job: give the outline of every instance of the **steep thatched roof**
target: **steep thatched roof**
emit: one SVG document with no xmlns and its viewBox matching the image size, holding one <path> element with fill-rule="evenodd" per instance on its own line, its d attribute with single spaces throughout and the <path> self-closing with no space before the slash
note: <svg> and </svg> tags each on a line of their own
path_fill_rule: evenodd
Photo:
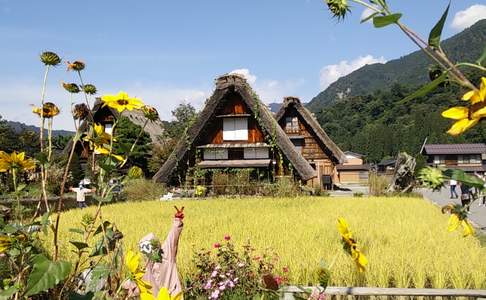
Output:
<svg viewBox="0 0 486 300">
<path fill-rule="evenodd" d="M 158 119 L 154 121 L 148 121 L 144 129 L 145 132 L 150 135 L 151 140 L 154 144 L 158 144 L 162 143 L 162 138 L 161 136 L 164 130 L 163 123 Z M 134 110 L 130 111 L 126 110 L 121 113 L 121 116 L 128 118 L 133 124 L 143 127 L 145 123 L 146 119 L 142 111 L 138 110 Z M 97 98 L 92 110 L 93 115 L 96 116 L 96 112 L 98 112 L 102 107 L 103 103 L 100 98 Z M 120 113 L 116 110 L 106 106 L 116 118 L 120 118 Z"/>
<path fill-rule="evenodd" d="M 182 139 L 178 144 L 173 152 L 153 178 L 156 181 L 167 183 L 178 164 L 184 157 L 189 149 L 194 143 L 210 119 L 214 116 L 216 109 L 226 95 L 233 92 L 238 93 L 251 111 L 254 116 L 258 116 L 260 126 L 266 134 L 275 137 L 275 141 L 282 153 L 288 160 L 301 178 L 306 181 L 316 176 L 315 170 L 310 165 L 295 149 L 292 143 L 273 117 L 265 105 L 261 104 L 253 90 L 242 76 L 235 74 L 221 76 L 216 79 L 216 87 L 212 96 L 207 100 L 204 108 L 200 113 L 196 121 L 189 129 L 187 133 L 187 137 Z"/>
<path fill-rule="evenodd" d="M 163 142 L 162 138 L 162 134 L 164 130 L 163 123 L 158 119 L 154 121 L 149 121 L 146 125 L 144 131 L 149 134 L 153 144 L 160 144 Z M 121 113 L 121 116 L 127 117 L 130 121 L 136 125 L 143 127 L 146 119 L 143 114 L 140 110 L 136 110 L 130 111 L 126 110 Z M 93 103 L 92 113 L 95 119 L 98 111 L 103 107 L 103 103 L 100 98 L 97 98 L 94 104 Z M 85 133 L 88 129 L 88 123 L 86 120 L 81 123 L 80 128 L 80 132 Z M 104 107 L 107 109 L 113 114 L 115 118 L 120 117 L 120 113 L 116 110 L 108 107 Z M 70 151 L 72 146 L 72 141 L 71 139 L 64 150 L 66 153 Z"/>
<path fill-rule="evenodd" d="M 313 115 L 308 109 L 303 106 L 299 98 L 295 97 L 285 97 L 282 105 L 277 113 L 275 117 L 278 122 L 284 117 L 286 111 L 293 107 L 296 109 L 296 110 L 311 129 L 322 144 L 330 150 L 325 152 L 330 155 L 331 159 L 339 163 L 342 163 L 346 161 L 346 157 L 342 150 L 336 145 L 326 133 L 320 125 Z"/>
</svg>

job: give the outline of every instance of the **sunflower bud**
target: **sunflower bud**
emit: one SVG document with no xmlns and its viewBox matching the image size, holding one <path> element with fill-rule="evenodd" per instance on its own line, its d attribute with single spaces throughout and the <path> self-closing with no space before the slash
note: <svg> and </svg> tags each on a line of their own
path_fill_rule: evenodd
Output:
<svg viewBox="0 0 486 300">
<path fill-rule="evenodd" d="M 54 52 L 46 51 L 47 52 L 43 52 L 40 56 L 41 61 L 47 66 L 55 66 L 61 63 L 61 58 L 55 53 Z"/>
<path fill-rule="evenodd" d="M 144 115 L 147 119 L 151 121 L 155 121 L 157 120 L 159 116 L 157 111 L 155 108 L 148 105 L 144 105 L 142 108 Z"/>
<path fill-rule="evenodd" d="M 326 3 L 329 9 L 332 13 L 333 15 L 339 19 L 344 19 L 344 18 L 348 12 L 350 12 L 349 6 L 347 0 L 326 0 Z"/>
<path fill-rule="evenodd" d="M 77 119 L 82 120 L 86 118 L 89 113 L 89 109 L 87 105 L 83 103 L 79 104 L 76 104 L 73 109 L 72 112 L 74 119 Z"/>
<path fill-rule="evenodd" d="M 42 108 L 42 109 L 38 107 L 34 107 L 32 110 L 33 112 L 41 117 L 43 116 L 45 118 L 53 118 L 53 117 L 58 115 L 60 111 L 59 109 L 54 103 L 50 102 L 45 102 Z"/>
<path fill-rule="evenodd" d="M 86 94 L 93 95 L 97 93 L 97 90 L 95 86 L 91 84 L 87 84 L 81 87 L 83 88 L 83 89 Z"/>
<path fill-rule="evenodd" d="M 85 63 L 80 61 L 76 61 L 72 62 L 72 63 L 68 61 L 67 64 L 67 70 L 70 71 L 70 70 L 77 71 L 82 71 L 85 67 Z"/>
<path fill-rule="evenodd" d="M 68 93 L 73 93 L 73 94 L 81 92 L 77 84 L 73 83 L 64 83 L 63 81 L 62 85 L 66 91 L 70 92 Z"/>
<path fill-rule="evenodd" d="M 430 167 L 426 167 L 422 169 L 420 169 L 418 177 L 420 181 L 421 181 L 423 185 L 434 190 L 440 190 L 444 184 L 444 179 L 442 171 L 441 169 Z"/>
</svg>

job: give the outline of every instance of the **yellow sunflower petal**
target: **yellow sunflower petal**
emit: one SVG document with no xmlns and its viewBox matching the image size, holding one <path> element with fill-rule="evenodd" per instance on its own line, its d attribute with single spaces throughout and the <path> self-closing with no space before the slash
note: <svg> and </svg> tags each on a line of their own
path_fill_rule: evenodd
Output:
<svg viewBox="0 0 486 300">
<path fill-rule="evenodd" d="M 141 256 L 140 255 L 139 253 L 137 254 L 131 250 L 127 252 L 125 256 L 125 263 L 127 267 L 132 274 L 136 272 L 138 268 L 140 261 Z"/>
<path fill-rule="evenodd" d="M 348 224 L 345 219 L 341 217 L 342 218 L 338 218 L 338 221 L 337 228 L 340 234 L 344 237 L 350 234 L 349 228 Z"/>
<path fill-rule="evenodd" d="M 159 293 L 157 297 L 157 300 L 172 300 L 172 299 L 167 288 L 164 287 L 159 290 Z"/>
<path fill-rule="evenodd" d="M 446 118 L 454 119 L 455 120 L 459 120 L 468 118 L 469 113 L 469 109 L 467 107 L 463 107 L 459 106 L 457 107 L 453 107 L 443 112 L 442 111 L 442 116 Z"/>
<path fill-rule="evenodd" d="M 451 135 L 456 136 L 464 132 L 475 125 L 479 122 L 479 119 L 463 119 L 454 123 L 451 128 L 446 132 L 450 134 Z"/>
<path fill-rule="evenodd" d="M 474 233 L 474 229 L 472 225 L 466 220 L 462 220 L 461 225 L 463 226 L 464 230 L 464 237 L 475 234 Z"/>
<path fill-rule="evenodd" d="M 457 229 L 460 223 L 460 221 L 457 215 L 452 213 L 448 221 L 448 225 L 447 229 L 450 233 L 451 232 Z"/>
<path fill-rule="evenodd" d="M 472 115 L 473 118 L 486 118 L 486 104 L 485 106 L 475 111 Z"/>
<path fill-rule="evenodd" d="M 155 300 L 155 299 L 152 294 L 153 293 L 147 292 L 141 292 L 140 295 L 140 300 Z"/>
<path fill-rule="evenodd" d="M 462 98 L 462 100 L 467 101 L 468 101 L 475 95 L 476 91 L 472 90 L 473 91 L 470 91 L 464 94 Z"/>
</svg>

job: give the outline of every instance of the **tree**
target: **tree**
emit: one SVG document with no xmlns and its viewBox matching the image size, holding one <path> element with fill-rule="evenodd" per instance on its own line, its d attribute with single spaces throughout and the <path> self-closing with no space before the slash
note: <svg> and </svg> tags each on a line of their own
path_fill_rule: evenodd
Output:
<svg viewBox="0 0 486 300">
<path fill-rule="evenodd" d="M 172 111 L 172 113 L 174 120 L 168 123 L 165 128 L 165 135 L 170 138 L 178 139 L 183 135 L 185 131 L 192 123 L 195 119 L 197 114 L 195 108 L 191 104 L 187 103 L 181 103 L 176 109 Z"/>
<path fill-rule="evenodd" d="M 149 134 L 143 132 L 140 134 L 142 127 L 133 123 L 127 117 L 122 117 L 118 119 L 115 131 L 115 135 L 116 143 L 114 143 L 114 151 L 116 154 L 124 156 L 129 155 L 128 160 L 129 165 L 134 165 L 138 166 L 144 170 L 147 170 L 147 165 L 152 146 L 152 142 Z M 138 142 L 130 153 L 130 149 L 137 139 L 138 137 Z"/>
</svg>

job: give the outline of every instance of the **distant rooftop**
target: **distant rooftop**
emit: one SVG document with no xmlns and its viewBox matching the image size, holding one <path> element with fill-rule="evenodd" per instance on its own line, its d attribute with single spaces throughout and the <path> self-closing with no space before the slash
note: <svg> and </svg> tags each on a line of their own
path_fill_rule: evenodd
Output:
<svg viewBox="0 0 486 300">
<path fill-rule="evenodd" d="M 424 154 L 434 155 L 435 154 L 439 155 L 440 154 L 479 154 L 486 153 L 486 144 L 482 143 L 478 143 L 472 144 L 426 144 L 422 152 Z"/>
</svg>

